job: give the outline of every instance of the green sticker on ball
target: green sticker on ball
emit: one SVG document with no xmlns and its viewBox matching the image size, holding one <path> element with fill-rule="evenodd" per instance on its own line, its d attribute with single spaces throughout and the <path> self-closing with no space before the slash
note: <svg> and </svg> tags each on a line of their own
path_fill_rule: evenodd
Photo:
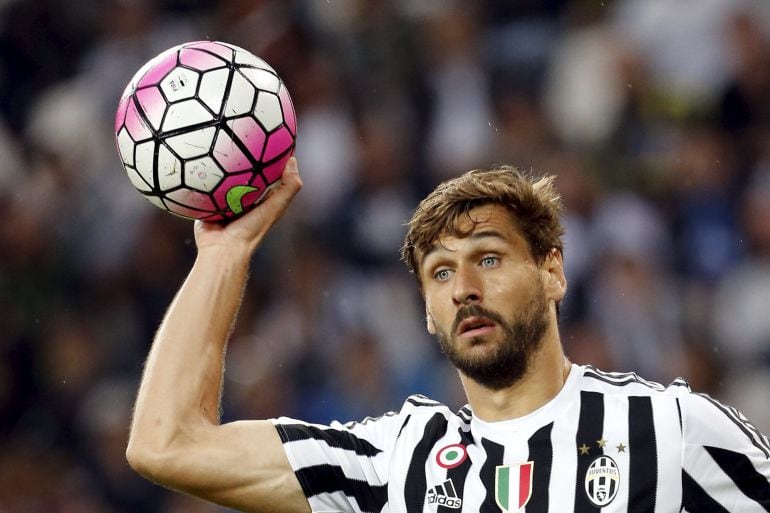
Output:
<svg viewBox="0 0 770 513">
<path fill-rule="evenodd" d="M 259 191 L 259 188 L 247 185 L 238 185 L 229 189 L 226 194 L 226 201 L 231 211 L 235 214 L 241 214 L 244 210 L 242 202 L 243 197 L 248 194 L 255 191 Z"/>
</svg>

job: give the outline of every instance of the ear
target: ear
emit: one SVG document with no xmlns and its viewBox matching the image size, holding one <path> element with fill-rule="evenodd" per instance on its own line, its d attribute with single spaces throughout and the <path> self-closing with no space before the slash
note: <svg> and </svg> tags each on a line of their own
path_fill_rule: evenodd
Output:
<svg viewBox="0 0 770 513">
<path fill-rule="evenodd" d="M 564 273 L 562 252 L 554 247 L 546 256 L 541 269 L 543 271 L 544 287 L 547 298 L 553 300 L 558 303 L 565 296 L 567 287 L 567 281 Z"/>
<path fill-rule="evenodd" d="M 433 317 L 428 308 L 428 306 L 426 303 L 426 320 L 427 330 L 431 335 L 435 335 L 436 333 L 435 321 L 434 321 Z"/>
</svg>

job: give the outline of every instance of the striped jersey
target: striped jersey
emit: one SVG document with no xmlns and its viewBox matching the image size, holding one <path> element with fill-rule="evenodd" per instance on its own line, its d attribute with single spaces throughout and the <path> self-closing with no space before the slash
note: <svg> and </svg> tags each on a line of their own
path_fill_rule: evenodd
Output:
<svg viewBox="0 0 770 513">
<path fill-rule="evenodd" d="M 610 373 L 574 364 L 562 390 L 547 404 L 524 417 L 489 423 L 475 417 L 469 405 L 454 413 L 444 405 L 420 395 L 410 396 L 399 411 L 347 424 L 316 425 L 284 417 L 273 419 L 289 461 L 314 512 L 496 513 L 501 512 L 549 513 L 628 512 L 650 513 L 699 512 L 770 512 L 770 443 L 740 412 L 705 395 L 692 392 L 686 382 L 679 379 L 667 387 L 643 379 L 632 373 Z"/>
</svg>

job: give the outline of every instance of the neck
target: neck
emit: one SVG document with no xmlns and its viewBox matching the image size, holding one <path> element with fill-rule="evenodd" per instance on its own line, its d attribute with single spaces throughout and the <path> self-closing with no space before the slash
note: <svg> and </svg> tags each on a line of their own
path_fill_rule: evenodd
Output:
<svg viewBox="0 0 770 513">
<path fill-rule="evenodd" d="M 479 384 L 461 373 L 461 378 L 469 403 L 473 410 L 475 416 L 487 422 L 492 422 L 522 417 L 540 408 L 556 396 L 563 387 L 571 367 L 569 360 L 564 355 L 557 329 L 552 326 L 545 335 L 546 338 L 540 351 L 534 355 L 526 372 L 521 378 L 509 387 L 498 390 L 492 390 Z"/>
</svg>

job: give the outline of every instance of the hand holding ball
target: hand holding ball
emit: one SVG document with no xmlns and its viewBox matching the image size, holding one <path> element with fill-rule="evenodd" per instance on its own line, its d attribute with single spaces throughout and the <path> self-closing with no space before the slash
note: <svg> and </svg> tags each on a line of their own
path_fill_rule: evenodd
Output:
<svg viewBox="0 0 770 513">
<path fill-rule="evenodd" d="M 266 62 L 243 49 L 226 43 L 202 41 L 183 44 L 165 51 L 144 65 L 134 76 L 123 93 L 116 112 L 115 132 L 118 151 L 131 183 L 146 198 L 158 207 L 185 218 L 215 221 L 230 219 L 247 211 L 259 201 L 267 189 L 278 182 L 286 162 L 294 151 L 296 136 L 296 116 L 289 93 L 279 76 Z"/>
</svg>

